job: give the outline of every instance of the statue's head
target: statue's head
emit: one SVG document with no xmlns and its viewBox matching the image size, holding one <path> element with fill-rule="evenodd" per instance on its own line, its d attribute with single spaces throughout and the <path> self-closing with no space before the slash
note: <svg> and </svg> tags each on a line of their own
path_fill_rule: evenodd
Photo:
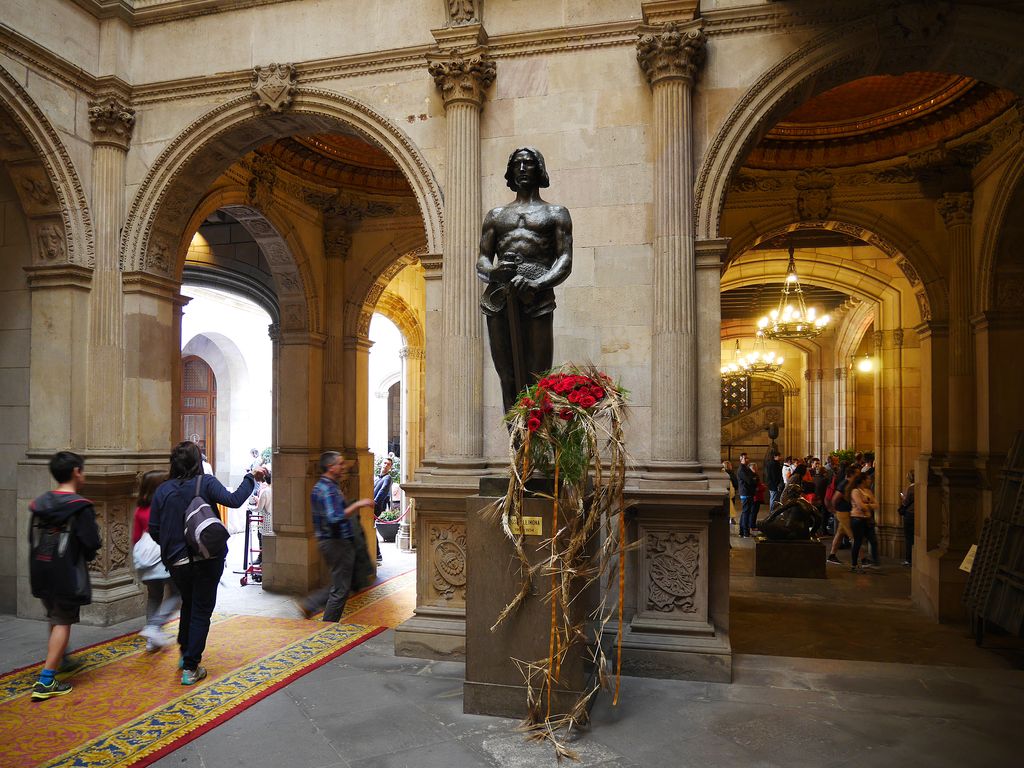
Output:
<svg viewBox="0 0 1024 768">
<path fill-rule="evenodd" d="M 536 149 L 529 146 L 515 149 L 510 155 L 507 164 L 506 172 L 504 177 L 509 188 L 515 191 L 519 188 L 515 180 L 516 160 L 531 158 L 533 163 L 536 167 L 536 187 L 541 188 L 548 188 L 550 183 L 543 155 Z"/>
</svg>

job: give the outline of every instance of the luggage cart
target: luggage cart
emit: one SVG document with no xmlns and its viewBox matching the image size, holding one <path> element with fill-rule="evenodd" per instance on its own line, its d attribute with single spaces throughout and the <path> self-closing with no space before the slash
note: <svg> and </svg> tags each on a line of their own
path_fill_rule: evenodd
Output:
<svg viewBox="0 0 1024 768">
<path fill-rule="evenodd" d="M 254 584 L 261 584 L 263 576 L 262 571 L 261 558 L 262 552 L 261 548 L 252 546 L 253 537 L 252 533 L 254 524 L 257 530 L 263 520 L 263 516 L 256 514 L 254 508 L 250 507 L 246 509 L 246 520 L 244 536 L 243 570 L 237 572 L 243 577 L 239 580 L 242 587 L 248 585 L 250 578 Z"/>
</svg>

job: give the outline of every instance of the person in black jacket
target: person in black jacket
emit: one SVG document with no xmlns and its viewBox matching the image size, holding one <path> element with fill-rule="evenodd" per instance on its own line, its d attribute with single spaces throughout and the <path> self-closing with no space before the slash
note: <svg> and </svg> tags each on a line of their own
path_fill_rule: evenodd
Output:
<svg viewBox="0 0 1024 768">
<path fill-rule="evenodd" d="M 739 460 L 740 464 L 737 474 L 741 504 L 740 529 L 739 535 L 742 539 L 751 536 L 751 528 L 756 527 L 755 506 L 757 493 L 758 479 L 748 463 L 746 452 L 740 454 Z"/>
<path fill-rule="evenodd" d="M 50 625 L 47 653 L 39 681 L 34 684 L 31 699 L 42 700 L 69 693 L 73 688 L 70 684 L 56 679 L 57 672 L 69 672 L 80 664 L 64 657 L 70 637 L 70 626 L 80 621 L 80 606 L 91 603 L 91 586 L 86 562 L 93 560 L 102 543 L 92 502 L 77 494 L 85 482 L 84 459 L 71 451 L 60 451 L 50 459 L 49 469 L 58 485 L 56 489 L 43 494 L 30 503 L 30 582 L 33 595 L 40 598 L 46 610 Z"/>
<path fill-rule="evenodd" d="M 254 478 L 251 472 L 247 473 L 236 490 L 232 494 L 213 476 L 203 474 L 201 450 L 195 443 L 186 441 L 178 444 L 171 452 L 169 479 L 158 487 L 152 499 L 148 531 L 161 548 L 161 558 L 181 594 L 182 602 L 177 641 L 182 653 L 182 685 L 192 685 L 206 677 L 207 671 L 200 664 L 205 647 L 216 599 L 217 587 L 225 565 L 225 555 L 203 559 L 190 553 L 185 540 L 185 513 L 196 493 L 196 478 L 200 477 L 200 495 L 212 506 L 220 504 L 233 509 L 240 506 L 251 496 L 254 486 Z"/>
</svg>

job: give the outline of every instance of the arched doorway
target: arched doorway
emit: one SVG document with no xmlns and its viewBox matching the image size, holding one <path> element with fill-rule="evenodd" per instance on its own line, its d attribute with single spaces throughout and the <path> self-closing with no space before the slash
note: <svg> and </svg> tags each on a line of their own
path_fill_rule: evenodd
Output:
<svg viewBox="0 0 1024 768">
<path fill-rule="evenodd" d="M 842 334 L 847 370 L 858 355 L 874 359 L 874 432 L 906 444 L 912 430 L 920 430 L 920 449 L 913 463 L 924 487 L 918 489 L 913 588 L 914 601 L 931 616 L 948 620 L 962 617 L 960 560 L 977 537 L 986 502 L 984 474 L 992 478 L 1006 435 L 992 443 L 978 431 L 992 397 L 987 382 L 999 378 L 990 358 L 981 359 L 985 322 L 977 320 L 976 275 L 985 271 L 976 244 L 991 219 L 988 202 L 997 192 L 1011 159 L 1019 119 L 1011 106 L 1024 87 L 1017 73 L 1001 66 L 1012 35 L 1020 31 L 1020 19 L 970 5 L 951 8 L 910 4 L 881 11 L 877 17 L 822 31 L 812 44 L 787 43 L 791 52 L 741 87 L 745 91 L 711 137 L 697 177 L 697 237 L 729 236 L 748 242 L 774 227 L 793 224 L 852 235 L 882 251 L 911 291 L 900 290 L 899 321 L 884 309 L 859 320 L 868 337 L 852 328 Z M 953 40 L 971 38 L 973 50 L 989 50 L 990 57 L 969 57 Z M 891 479 L 881 503 L 893 505 L 902 470 Z M 967 110 L 971 120 L 944 121 Z M 861 236 L 866 228 L 890 244 Z M 745 250 L 735 240 L 729 250 L 734 257 Z M 861 121 L 870 106 L 872 125 Z M 917 310 L 917 325 L 905 322 Z M 1020 332 L 1004 324 L 1010 338 Z M 815 379 L 804 380 L 813 393 Z M 883 124 L 888 138 L 879 143 Z"/>
<path fill-rule="evenodd" d="M 217 381 L 213 371 L 207 362 L 194 354 L 182 358 L 181 369 L 181 427 L 179 431 L 180 439 L 197 443 L 205 458 L 216 457 L 217 389 Z"/>
<path fill-rule="evenodd" d="M 372 458 L 367 448 L 366 409 L 368 340 L 365 326 L 347 324 L 351 307 L 362 308 L 369 299 L 364 290 L 416 261 L 409 253 L 440 244 L 440 196 L 423 160 L 398 131 L 368 108 L 343 96 L 303 90 L 285 120 L 254 118 L 250 107 L 240 101 L 215 110 L 171 144 L 142 184 L 122 241 L 127 253 L 144 255 L 129 258 L 134 269 L 180 280 L 195 233 L 219 211 L 245 230 L 269 268 L 268 298 L 279 310 L 279 322 L 273 326 L 273 457 L 276 499 L 274 523 L 282 532 L 271 539 L 264 554 L 264 587 L 303 592 L 319 580 L 317 557 L 308 544 L 309 515 L 303 500 L 317 475 L 316 462 L 322 450 L 339 449 L 356 459 L 358 468 L 347 485 L 350 497 L 369 495 L 373 483 Z M 168 344 L 175 342 L 174 324 L 166 328 Z M 368 515 L 363 524 L 373 533 Z"/>
</svg>

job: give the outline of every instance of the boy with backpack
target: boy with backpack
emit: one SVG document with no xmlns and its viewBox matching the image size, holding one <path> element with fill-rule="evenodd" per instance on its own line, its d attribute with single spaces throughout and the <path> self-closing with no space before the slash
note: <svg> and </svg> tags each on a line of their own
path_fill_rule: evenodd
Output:
<svg viewBox="0 0 1024 768">
<path fill-rule="evenodd" d="M 71 684 L 56 679 L 57 672 L 69 672 L 79 665 L 65 657 L 72 625 L 80 621 L 80 606 L 91 603 L 91 585 L 86 563 L 93 559 L 102 544 L 92 503 L 78 494 L 85 481 L 84 458 L 69 451 L 60 451 L 50 458 L 49 469 L 58 487 L 37 497 L 30 505 L 30 582 L 33 595 L 41 599 L 46 611 L 50 626 L 47 654 L 39 679 L 33 686 L 31 697 L 35 702 L 72 692 Z"/>
</svg>

